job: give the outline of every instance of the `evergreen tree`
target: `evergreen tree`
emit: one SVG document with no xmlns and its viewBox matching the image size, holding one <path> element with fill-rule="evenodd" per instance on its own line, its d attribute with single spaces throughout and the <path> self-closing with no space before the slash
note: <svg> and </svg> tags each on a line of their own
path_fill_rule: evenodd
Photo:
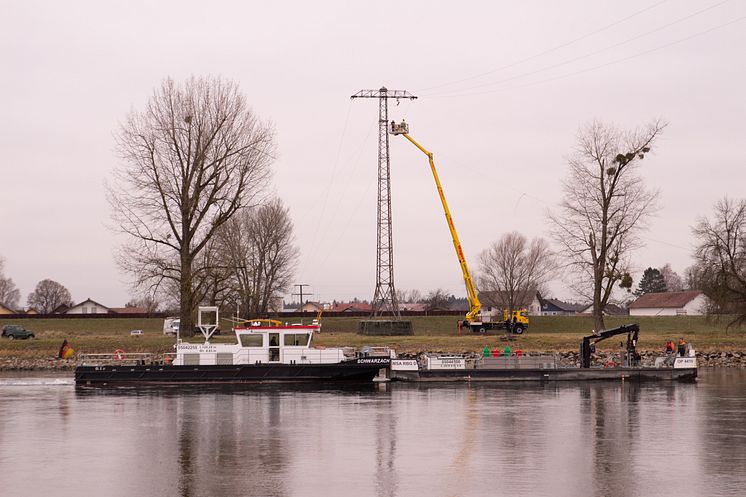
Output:
<svg viewBox="0 0 746 497">
<path fill-rule="evenodd" d="M 655 268 L 648 267 L 644 272 L 636 291 L 634 292 L 638 297 L 648 293 L 657 293 L 666 292 L 667 290 L 665 279 L 659 270 Z"/>
</svg>

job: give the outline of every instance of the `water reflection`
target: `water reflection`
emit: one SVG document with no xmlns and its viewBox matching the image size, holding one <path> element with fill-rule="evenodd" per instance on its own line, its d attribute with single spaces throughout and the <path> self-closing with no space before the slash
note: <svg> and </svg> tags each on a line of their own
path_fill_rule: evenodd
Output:
<svg viewBox="0 0 746 497">
<path fill-rule="evenodd" d="M 376 495 L 384 497 L 393 497 L 397 494 L 396 490 L 397 486 L 397 477 L 395 468 L 396 450 L 396 417 L 392 415 L 390 396 L 387 396 L 386 403 L 378 403 L 379 407 L 378 413 L 375 419 L 376 465 L 375 481 Z"/>
<path fill-rule="evenodd" d="M 0 381 L 0 472 L 3 476 L 2 495 L 79 495 L 96 491 L 104 495 L 178 495 L 187 497 L 264 495 L 282 497 L 314 495 L 402 497 L 421 494 L 449 496 L 512 495 L 580 496 L 707 495 L 739 495 L 746 484 L 746 429 L 741 418 L 746 406 L 746 373 L 722 372 L 703 375 L 697 384 L 657 385 L 610 383 L 568 385 L 374 385 L 339 389 L 337 385 L 284 387 L 262 386 L 231 388 L 75 389 L 69 386 L 7 387 Z M 59 481 L 74 481 L 76 485 L 59 485 Z"/>
</svg>

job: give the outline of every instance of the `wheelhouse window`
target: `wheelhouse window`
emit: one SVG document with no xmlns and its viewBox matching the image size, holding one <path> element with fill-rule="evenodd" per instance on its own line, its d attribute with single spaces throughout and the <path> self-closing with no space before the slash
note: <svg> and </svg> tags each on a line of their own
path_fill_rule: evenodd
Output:
<svg viewBox="0 0 746 497">
<path fill-rule="evenodd" d="M 242 347 L 263 347 L 263 335 L 259 334 L 240 334 L 239 336 Z"/>
<path fill-rule="evenodd" d="M 294 334 L 290 333 L 284 335 L 284 346 L 307 346 L 309 339 L 309 333 L 300 333 Z"/>
</svg>

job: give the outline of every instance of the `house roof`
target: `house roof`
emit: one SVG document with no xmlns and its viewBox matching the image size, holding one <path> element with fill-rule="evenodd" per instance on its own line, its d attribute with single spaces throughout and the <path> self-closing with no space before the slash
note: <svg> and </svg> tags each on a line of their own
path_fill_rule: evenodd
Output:
<svg viewBox="0 0 746 497">
<path fill-rule="evenodd" d="M 88 298 L 87 299 L 81 302 L 70 307 L 65 311 L 66 313 L 73 309 L 83 305 L 87 303 L 91 303 L 106 309 L 111 312 L 111 309 L 104 305 L 92 300 L 92 299 Z"/>
<path fill-rule="evenodd" d="M 16 311 L 7 307 L 0 302 L 0 312 L 6 312 L 10 314 L 12 314 L 16 312 Z"/>
<path fill-rule="evenodd" d="M 348 303 L 337 303 L 332 307 L 331 311 L 337 312 L 354 311 L 360 311 L 367 312 L 372 311 L 372 307 L 370 303 L 356 302 L 352 302 Z"/>
<path fill-rule="evenodd" d="M 587 304 L 568 303 L 557 299 L 543 298 L 540 301 L 542 305 L 542 310 L 546 309 L 545 308 L 545 303 L 549 304 L 562 311 L 567 312 L 579 312 L 587 308 Z"/>
<path fill-rule="evenodd" d="M 61 304 L 55 308 L 52 312 L 55 314 L 63 314 L 67 312 L 70 308 L 71 307 L 65 304 Z"/>
<path fill-rule="evenodd" d="M 633 302 L 628 305 L 629 309 L 640 308 L 681 308 L 703 293 L 697 290 L 689 290 L 691 291 L 652 293 L 648 293 L 643 295 Z"/>
</svg>

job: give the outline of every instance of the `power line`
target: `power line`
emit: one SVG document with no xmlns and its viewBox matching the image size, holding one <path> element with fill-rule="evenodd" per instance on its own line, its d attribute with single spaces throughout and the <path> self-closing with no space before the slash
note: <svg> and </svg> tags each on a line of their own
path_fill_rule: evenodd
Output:
<svg viewBox="0 0 746 497">
<path fill-rule="evenodd" d="M 320 219 L 323 222 L 324 230 L 319 231 L 323 234 L 328 230 L 328 226 L 337 226 L 335 220 L 341 204 L 348 192 L 350 180 L 355 174 L 360 164 L 363 151 L 369 140 L 375 127 L 375 122 L 372 121 L 367 131 L 357 150 L 352 153 L 350 160 L 345 162 L 352 164 L 352 168 L 347 172 L 347 177 L 342 179 L 340 183 L 342 189 L 341 194 L 336 196 L 337 200 L 336 204 L 331 210 L 331 216 L 329 220 Z M 311 254 L 304 257 L 308 260 L 313 261 L 322 242 L 317 242 L 318 238 L 314 235 L 308 253 Z M 323 235 L 320 240 L 327 240 L 327 236 Z M 329 254 L 327 251 L 327 259 Z"/>
<path fill-rule="evenodd" d="M 430 96 L 449 96 L 448 93 L 459 93 L 495 85 L 509 81 L 519 79 L 576 62 L 610 50 L 637 40 L 658 32 L 685 21 L 725 4 L 731 0 L 723 0 L 723 1 L 687 15 L 676 20 L 640 34 L 597 50 L 531 71 L 494 81 L 488 82 L 473 86 L 456 90 L 447 91 L 441 94 L 435 94 Z"/>
<path fill-rule="evenodd" d="M 420 92 L 452 85 L 475 79 L 519 65 L 534 59 L 561 49 L 583 40 L 617 25 L 655 8 L 669 0 L 664 0 L 636 12 L 624 18 L 611 23 L 584 35 L 549 49 L 517 61 L 477 75 L 417 90 Z"/>
<path fill-rule="evenodd" d="M 371 178 L 362 195 L 358 197 L 358 201 L 354 209 L 350 211 L 348 209 L 349 216 L 344 228 L 340 233 L 338 229 L 339 223 L 335 222 L 337 214 L 340 210 L 340 206 L 350 190 L 349 186 L 350 180 L 355 174 L 360 164 L 363 151 L 369 140 L 375 127 L 376 122 L 371 122 L 367 132 L 363 140 L 357 150 L 352 156 L 352 167 L 347 178 L 341 182 L 343 188 L 341 194 L 337 196 L 337 200 L 336 204 L 332 210 L 332 216 L 330 220 L 325 222 L 324 226 L 334 226 L 338 234 L 336 241 L 330 245 L 333 247 L 337 246 L 339 241 L 349 226 L 353 218 L 358 212 L 363 200 L 367 198 L 367 194 L 374 182 L 374 177 Z M 310 255 L 306 258 L 310 261 L 314 260 L 321 244 L 314 242 L 311 246 Z M 315 265 L 316 268 L 322 269 L 332 252 L 327 250 L 324 258 L 320 264 Z M 324 236 L 322 239 L 328 241 L 328 237 Z"/>
<path fill-rule="evenodd" d="M 336 157 L 331 175 L 324 195 L 321 212 L 319 216 L 313 233 L 311 247 L 315 251 L 317 236 L 320 227 L 325 214 L 327 204 L 330 191 L 334 183 L 336 177 L 336 173 L 340 160 L 341 152 L 348 126 L 349 119 L 353 103 L 349 102 L 345 120 L 337 151 Z"/>
<path fill-rule="evenodd" d="M 742 16 L 733 20 L 696 33 L 692 35 L 629 56 L 616 59 L 606 63 L 558 76 L 541 80 L 526 84 L 487 90 L 479 92 L 430 96 L 430 98 L 446 98 L 472 96 L 476 96 L 530 87 L 586 73 L 652 53 L 669 47 L 704 35 L 716 30 L 726 27 L 744 20 L 746 16 Z"/>
</svg>

